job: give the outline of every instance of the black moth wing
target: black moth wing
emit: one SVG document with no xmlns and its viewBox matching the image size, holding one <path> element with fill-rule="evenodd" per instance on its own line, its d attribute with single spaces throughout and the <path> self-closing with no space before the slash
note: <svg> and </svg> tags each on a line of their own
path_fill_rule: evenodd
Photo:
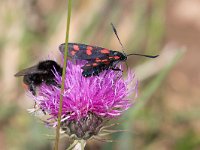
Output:
<svg viewBox="0 0 200 150">
<path fill-rule="evenodd" d="M 84 44 L 76 43 L 68 43 L 68 54 L 71 58 L 75 59 L 86 60 L 88 61 L 93 60 L 97 58 L 101 59 L 105 59 L 109 57 L 109 53 L 101 53 L 101 50 L 104 50 L 104 48 L 96 46 L 92 46 Z M 64 43 L 59 46 L 59 50 L 64 56 L 65 43 Z M 80 49 L 79 50 L 75 50 L 74 47 L 75 46 L 76 46 Z M 92 48 L 91 49 L 91 51 L 88 51 L 88 47 Z M 91 55 L 90 53 L 91 52 Z"/>
<path fill-rule="evenodd" d="M 107 63 L 103 62 L 99 62 L 91 61 L 85 64 L 85 65 L 80 68 L 83 69 L 82 75 L 85 77 L 96 76 L 100 75 L 98 74 L 100 73 L 104 71 L 104 70 L 108 70 L 109 69 L 111 65 L 109 61 Z"/>
<path fill-rule="evenodd" d="M 94 68 L 93 64 L 94 62 L 93 61 L 89 61 L 89 62 L 85 64 L 85 65 L 80 68 L 84 70 L 89 70 Z M 96 64 L 98 65 L 94 67 L 97 67 L 101 64 L 99 63 Z"/>
<path fill-rule="evenodd" d="M 80 68 L 84 70 L 89 70 L 95 68 L 105 68 L 110 66 L 110 61 L 109 63 L 108 61 L 109 64 L 106 64 L 102 62 L 90 61 L 89 62 L 85 64 L 85 65 Z"/>
<path fill-rule="evenodd" d="M 98 76 L 101 71 L 100 68 L 101 64 L 99 63 L 97 63 L 97 64 L 94 68 L 93 63 L 95 63 L 91 61 L 85 64 L 85 65 L 80 68 L 83 69 L 82 75 L 85 77 Z"/>
<path fill-rule="evenodd" d="M 48 72 L 44 70 L 38 70 L 38 66 L 36 65 L 37 66 L 33 66 L 29 68 L 24 69 L 20 71 L 13 76 L 17 76 L 15 77 L 19 76 L 22 76 L 36 74 L 44 74 Z"/>
</svg>

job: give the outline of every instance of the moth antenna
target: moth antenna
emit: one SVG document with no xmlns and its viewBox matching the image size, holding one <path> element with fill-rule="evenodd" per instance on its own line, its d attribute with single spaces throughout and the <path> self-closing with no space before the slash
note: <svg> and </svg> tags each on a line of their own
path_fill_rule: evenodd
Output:
<svg viewBox="0 0 200 150">
<path fill-rule="evenodd" d="M 155 58 L 159 56 L 160 55 L 146 55 L 142 54 L 132 53 L 133 54 L 128 54 L 127 57 L 133 55 L 141 56 L 151 58 Z"/>
<path fill-rule="evenodd" d="M 119 37 L 116 29 L 114 25 L 113 24 L 112 22 L 111 24 L 112 28 L 120 44 L 122 48 L 122 50 L 125 56 L 127 56 L 125 52 L 124 51 L 124 47 Z M 128 71 L 128 65 L 126 61 L 125 62 L 126 66 L 126 67 Z"/>
<path fill-rule="evenodd" d="M 111 24 L 112 28 L 120 44 L 122 48 L 123 53 L 126 55 L 124 51 L 124 47 L 119 37 L 116 29 L 114 25 L 113 24 L 112 22 Z"/>
</svg>

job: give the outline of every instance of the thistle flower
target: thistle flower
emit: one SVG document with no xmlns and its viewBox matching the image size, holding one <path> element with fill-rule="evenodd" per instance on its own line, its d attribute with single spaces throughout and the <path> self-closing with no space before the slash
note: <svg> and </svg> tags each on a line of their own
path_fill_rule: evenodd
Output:
<svg viewBox="0 0 200 150">
<path fill-rule="evenodd" d="M 135 78 L 134 74 L 129 71 L 125 80 L 122 76 L 122 72 L 118 71 L 109 70 L 105 71 L 98 76 L 86 78 L 82 76 L 82 71 L 81 66 L 83 66 L 82 62 L 75 64 L 70 61 L 68 61 L 65 81 L 64 86 L 63 102 L 61 126 L 62 130 L 68 135 L 73 138 L 79 140 L 87 140 L 94 136 L 98 135 L 104 125 L 105 121 L 118 117 L 134 103 L 134 98 L 127 98 L 131 94 L 137 94 L 137 81 Z M 44 112 L 45 114 L 50 116 L 46 122 L 50 126 L 54 127 L 57 125 L 57 121 L 59 108 L 59 102 L 61 90 L 59 87 L 51 85 L 46 85 L 44 84 L 39 87 L 38 91 L 37 96 L 32 96 L 38 108 Z M 55 79 L 58 84 L 61 84 L 61 78 L 62 78 L 56 70 L 52 70 L 55 76 Z"/>
</svg>

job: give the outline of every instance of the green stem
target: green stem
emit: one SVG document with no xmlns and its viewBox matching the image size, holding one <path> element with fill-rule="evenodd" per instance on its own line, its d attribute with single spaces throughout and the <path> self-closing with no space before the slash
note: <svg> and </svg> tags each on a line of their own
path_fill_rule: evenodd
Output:
<svg viewBox="0 0 200 150">
<path fill-rule="evenodd" d="M 76 140 L 65 150 L 71 150 L 77 145 L 79 141 L 77 140 Z"/>
<path fill-rule="evenodd" d="M 86 141 L 84 140 L 82 140 L 80 141 L 81 145 L 81 150 L 84 150 L 85 144 L 86 146 Z"/>
<path fill-rule="evenodd" d="M 68 0 L 68 11 L 67 22 L 66 33 L 65 46 L 64 61 L 62 75 L 61 93 L 60 95 L 59 110 L 58 119 L 56 131 L 56 138 L 55 145 L 54 149 L 57 150 L 58 150 L 59 139 L 60 135 L 60 128 L 61 120 L 62 110 L 63 98 L 64 88 L 64 84 L 66 73 L 67 61 L 68 49 L 69 33 L 70 25 L 71 11 L 72 1 L 70 0 Z"/>
<path fill-rule="evenodd" d="M 86 143 L 86 141 L 84 140 L 78 140 L 78 142 L 74 148 L 73 150 L 84 150 Z"/>
</svg>

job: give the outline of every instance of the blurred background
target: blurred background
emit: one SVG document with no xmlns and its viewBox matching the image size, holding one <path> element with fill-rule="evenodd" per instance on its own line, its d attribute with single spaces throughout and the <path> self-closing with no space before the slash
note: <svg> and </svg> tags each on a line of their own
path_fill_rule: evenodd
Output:
<svg viewBox="0 0 200 150">
<path fill-rule="evenodd" d="M 116 26 L 120 38 L 125 48 L 126 53 L 138 53 L 154 55 L 160 54 L 159 58 L 154 59 L 132 56 L 128 58 L 128 64 L 130 68 L 134 69 L 140 82 L 139 85 L 139 96 L 136 101 L 135 106 L 128 111 L 120 118 L 119 122 L 124 122 L 115 128 L 129 131 L 116 133 L 106 138 L 115 140 L 111 143 L 104 143 L 97 141 L 90 141 L 87 146 L 87 149 L 102 149 L 106 150 L 110 149 L 139 150 L 200 150 L 200 66 L 200 0 L 108 0 L 74 0 L 73 4 L 70 33 L 70 41 L 100 46 L 115 50 L 121 51 L 121 47 L 114 34 L 110 25 L 111 21 Z M 49 58 L 59 58 L 58 44 L 64 42 L 66 29 L 66 1 L 62 0 L 19 0 L 14 2 L 13 0 L 1 0 L 0 4 L 0 113 L 0 150 L 50 150 L 54 141 L 52 136 L 54 131 L 45 127 L 40 120 L 29 114 L 26 109 L 33 107 L 32 100 L 26 94 L 22 86 L 22 79 L 15 78 L 14 74 L 21 69 L 31 66 L 41 60 Z M 63 138 L 61 141 L 62 149 L 65 149 L 68 140 Z"/>
</svg>

